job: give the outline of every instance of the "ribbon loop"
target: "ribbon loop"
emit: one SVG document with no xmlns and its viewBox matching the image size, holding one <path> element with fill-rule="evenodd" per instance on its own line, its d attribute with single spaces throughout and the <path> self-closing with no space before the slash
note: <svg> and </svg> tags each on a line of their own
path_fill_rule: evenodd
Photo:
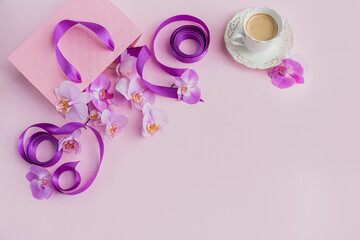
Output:
<svg viewBox="0 0 360 240">
<path fill-rule="evenodd" d="M 18 142 L 18 150 L 21 157 L 28 163 L 46 167 L 54 166 L 60 159 L 63 152 L 62 150 L 58 151 L 59 142 L 53 135 L 70 135 L 79 128 L 86 127 L 92 130 L 98 142 L 100 151 L 100 160 L 96 172 L 85 185 L 78 189 L 81 182 L 81 177 L 79 172 L 75 168 L 79 162 L 71 162 L 65 163 L 56 169 L 53 175 L 52 180 L 55 190 L 64 194 L 73 195 L 78 194 L 88 189 L 95 179 L 99 171 L 102 161 L 104 153 L 104 144 L 101 135 L 95 128 L 78 122 L 70 122 L 61 127 L 52 124 L 44 123 L 35 124 L 27 128 L 20 136 Z M 54 145 L 56 152 L 52 158 L 46 162 L 41 162 L 36 159 L 36 151 L 39 144 L 46 140 L 51 141 Z M 60 175 L 67 171 L 72 171 L 76 174 L 75 183 L 69 188 L 65 189 L 61 188 L 59 181 Z M 45 130 L 36 133 L 29 137 L 24 146 L 25 133 L 30 129 L 36 127 Z"/>
<path fill-rule="evenodd" d="M 195 17 L 188 15 L 177 15 L 166 20 L 160 24 L 153 37 L 152 45 L 154 57 L 163 70 L 174 77 L 180 77 L 189 68 L 175 68 L 169 67 L 161 63 L 156 57 L 155 44 L 155 40 L 160 30 L 172 22 L 181 21 L 190 21 L 199 24 L 202 28 L 195 25 L 183 25 L 174 30 L 170 38 L 170 44 L 174 57 L 180 61 L 186 63 L 193 63 L 202 59 L 207 53 L 210 42 L 210 33 L 208 28 L 203 21 Z M 144 67 L 147 61 L 150 57 L 151 53 L 147 46 L 140 46 L 142 47 L 128 48 L 127 50 L 129 54 L 137 58 L 136 66 L 138 74 L 148 88 L 155 93 L 166 97 L 178 99 L 177 88 L 161 86 L 155 85 L 144 79 L 143 72 Z M 179 47 L 181 42 L 187 39 L 193 39 L 199 44 L 199 48 L 197 52 L 193 54 L 186 54 L 181 51 Z M 201 98 L 200 102 L 204 102 Z"/>
<path fill-rule="evenodd" d="M 174 31 L 170 37 L 170 46 L 172 50 L 174 57 L 178 60 L 185 63 L 193 63 L 198 61 L 202 59 L 207 53 L 210 42 L 210 32 L 206 24 L 201 20 L 193 16 L 187 15 L 178 15 L 170 18 L 161 23 L 155 33 L 153 37 L 152 48 L 155 60 L 156 60 L 164 71 L 171 75 L 175 77 L 180 77 L 189 68 L 175 68 L 169 67 L 161 63 L 157 58 L 155 48 L 155 40 L 158 34 L 163 28 L 171 23 L 181 21 L 186 21 L 193 22 L 200 25 L 202 28 L 196 25 L 184 25 L 174 30 Z M 187 39 L 192 39 L 198 42 L 199 46 L 199 50 L 193 54 L 186 54 L 182 52 L 179 48 L 180 43 Z"/>
<path fill-rule="evenodd" d="M 77 24 L 80 24 L 84 26 L 94 32 L 111 51 L 114 51 L 115 46 L 110 34 L 104 27 L 98 24 L 90 22 L 86 22 L 69 20 L 63 20 L 57 24 L 54 30 L 54 39 L 55 51 L 58 62 L 62 70 L 73 82 L 80 83 L 82 82 L 81 75 L 76 69 L 63 55 L 58 47 L 58 43 L 64 34 L 72 27 Z"/>
</svg>

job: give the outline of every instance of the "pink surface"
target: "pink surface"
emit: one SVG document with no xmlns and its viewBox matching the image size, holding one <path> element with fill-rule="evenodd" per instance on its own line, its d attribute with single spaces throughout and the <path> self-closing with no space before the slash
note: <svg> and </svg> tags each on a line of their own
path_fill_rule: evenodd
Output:
<svg viewBox="0 0 360 240">
<path fill-rule="evenodd" d="M 192 14 L 206 21 L 212 34 L 212 42 L 206 58 L 193 65 L 200 75 L 200 85 L 205 103 L 191 106 L 158 96 L 156 104 L 170 114 L 170 124 L 166 132 L 156 138 L 144 139 L 140 133 L 140 115 L 126 107 L 122 110 L 132 120 L 121 136 L 111 142 L 107 142 L 104 160 L 99 176 L 89 190 L 77 196 L 53 195 L 50 200 L 40 201 L 33 199 L 25 176 L 29 166 L 21 160 L 16 150 L 17 137 L 28 125 L 38 122 L 50 122 L 62 125 L 65 121 L 54 108 L 11 64 L 6 58 L 12 52 L 64 4 L 65 0 L 52 1 L 44 0 L 1 0 L 0 5 L 0 38 L 1 114 L 0 175 L 1 192 L 0 217 L 0 239 L 80 239 L 173 240 L 196 239 L 217 240 L 221 239 L 274 240 L 360 240 L 360 161 L 359 144 L 360 128 L 358 58 L 360 35 L 358 30 L 360 2 L 348 0 L 338 2 L 303 0 L 242 1 L 226 0 L 220 1 L 188 0 L 171 2 L 160 0 L 147 1 L 117 0 L 123 12 L 145 32 L 141 42 L 148 44 L 158 24 L 166 18 L 179 13 Z M 264 71 L 254 71 L 235 63 L 225 49 L 223 35 L 227 21 L 240 9 L 265 5 L 275 8 L 288 19 L 295 33 L 295 47 L 292 53 L 301 54 L 310 67 L 304 83 L 287 90 L 280 90 L 274 87 Z M 154 82 L 170 83 L 171 79 L 151 61 L 145 70 L 145 77 Z M 170 58 L 163 48 L 161 58 L 176 66 L 183 66 Z M 93 164 L 96 159 L 89 159 L 88 164 Z"/>
<path fill-rule="evenodd" d="M 82 83 L 78 86 L 83 90 L 131 44 L 140 36 L 141 32 L 137 26 L 128 18 L 109 0 L 70 0 L 33 34 L 17 49 L 12 54 L 9 59 L 18 69 L 49 101 L 55 105 L 58 101 L 54 93 L 54 89 L 59 87 L 60 83 L 68 79 L 61 69 L 55 55 L 53 35 L 55 26 L 61 21 L 65 19 L 98 23 L 107 29 L 115 43 L 115 47 L 114 51 L 110 51 L 101 41 L 98 36 L 83 26 L 77 25 L 70 29 L 61 39 L 58 45 L 65 58 L 79 71 L 82 77 Z"/>
</svg>

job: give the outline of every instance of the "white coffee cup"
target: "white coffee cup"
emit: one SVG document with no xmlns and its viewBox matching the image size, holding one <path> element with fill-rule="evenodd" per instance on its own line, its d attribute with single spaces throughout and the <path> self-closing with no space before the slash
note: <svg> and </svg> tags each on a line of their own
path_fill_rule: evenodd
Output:
<svg viewBox="0 0 360 240">
<path fill-rule="evenodd" d="M 273 9 L 266 7 L 257 7 L 252 9 L 247 12 L 242 20 L 242 22 L 235 31 L 233 35 L 231 36 L 230 40 L 233 45 L 237 45 L 244 46 L 250 50 L 256 52 L 263 51 L 269 49 L 276 41 L 279 37 L 283 29 L 283 20 L 279 13 Z M 272 17 L 276 21 L 278 30 L 274 38 L 264 41 L 259 40 L 255 39 L 249 35 L 246 29 L 246 25 L 249 19 L 256 14 L 266 14 Z"/>
</svg>

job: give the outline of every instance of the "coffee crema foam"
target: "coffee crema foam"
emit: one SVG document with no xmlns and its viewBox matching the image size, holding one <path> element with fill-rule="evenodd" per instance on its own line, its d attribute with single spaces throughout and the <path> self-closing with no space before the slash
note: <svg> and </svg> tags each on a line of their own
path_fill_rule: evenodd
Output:
<svg viewBox="0 0 360 240">
<path fill-rule="evenodd" d="M 246 24 L 246 30 L 249 36 L 256 40 L 265 41 L 271 40 L 272 39 L 277 35 L 278 31 L 278 27 L 277 23 L 274 18 L 267 14 L 261 13 L 253 15 L 249 18 Z"/>
</svg>

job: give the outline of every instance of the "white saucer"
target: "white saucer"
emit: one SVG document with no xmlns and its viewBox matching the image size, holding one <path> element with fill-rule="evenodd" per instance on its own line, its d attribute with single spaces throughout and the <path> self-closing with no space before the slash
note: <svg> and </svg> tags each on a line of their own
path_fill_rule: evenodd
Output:
<svg viewBox="0 0 360 240">
<path fill-rule="evenodd" d="M 287 19 L 283 18 L 284 22 L 284 26 L 279 38 L 271 48 L 265 51 L 261 52 L 253 52 L 249 50 L 244 46 L 239 46 L 231 44 L 230 38 L 235 31 L 242 22 L 242 20 L 247 11 L 251 10 L 253 8 L 249 8 L 239 12 L 231 19 L 227 25 L 224 37 L 226 47 L 229 52 L 236 61 L 250 68 L 261 69 L 266 69 L 280 64 L 283 59 L 289 54 L 294 45 L 294 39 L 293 32 L 290 26 L 287 21 Z"/>
</svg>

